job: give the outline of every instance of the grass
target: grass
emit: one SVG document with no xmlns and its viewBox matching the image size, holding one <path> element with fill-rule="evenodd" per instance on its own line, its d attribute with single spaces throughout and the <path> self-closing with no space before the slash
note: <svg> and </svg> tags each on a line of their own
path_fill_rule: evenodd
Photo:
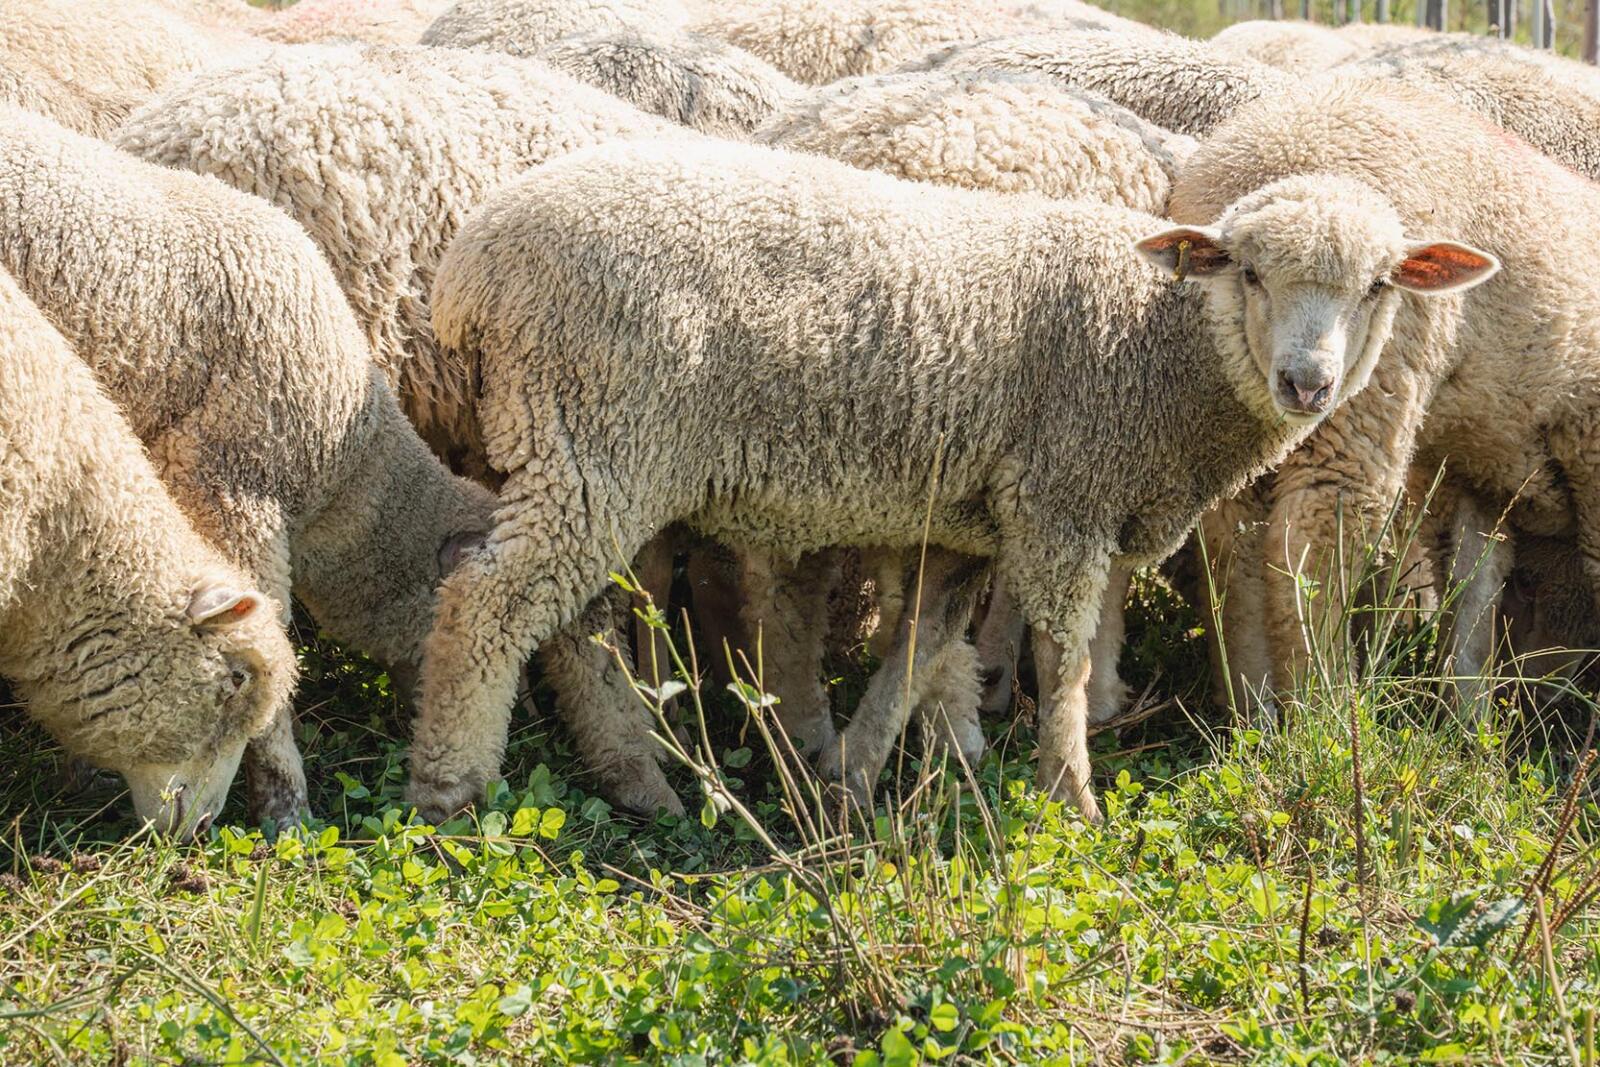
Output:
<svg viewBox="0 0 1600 1067">
<path fill-rule="evenodd" d="M 978 768 L 925 767 L 909 753 L 870 826 L 831 841 L 816 831 L 804 782 L 786 777 L 762 740 L 768 710 L 724 692 L 684 695 L 701 712 L 681 789 L 707 798 L 689 819 L 630 820 L 597 798 L 547 714 L 517 719 L 505 786 L 477 815 L 435 829 L 410 822 L 400 806 L 404 728 L 386 677 L 306 634 L 302 733 L 322 822 L 269 836 L 228 825 L 185 847 L 135 834 L 115 791 L 57 794 L 57 753 L 17 714 L 0 727 L 5 838 L 0 854 L 0 1063 L 845 1063 L 1513 1063 L 1594 1064 L 1600 988 L 1595 794 L 1575 760 L 1594 707 L 1575 689 L 1562 713 L 1525 717 L 1506 709 L 1475 733 L 1439 723 L 1437 687 L 1398 667 L 1419 655 L 1407 630 L 1343 682 L 1326 675 L 1285 706 L 1286 727 L 1269 733 L 1227 729 L 1200 691 L 1205 659 L 1198 621 L 1156 580 L 1137 588 L 1125 670 L 1167 710 L 1095 743 L 1108 823 L 1095 829 L 1029 790 L 1030 724 L 991 723 L 993 750 Z M 857 690 L 861 667 L 850 664 L 837 688 Z"/>
</svg>

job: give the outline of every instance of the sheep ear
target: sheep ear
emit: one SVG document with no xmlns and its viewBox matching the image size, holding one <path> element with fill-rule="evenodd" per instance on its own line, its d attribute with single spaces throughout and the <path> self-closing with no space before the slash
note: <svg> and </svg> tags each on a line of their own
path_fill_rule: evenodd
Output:
<svg viewBox="0 0 1600 1067">
<path fill-rule="evenodd" d="M 1176 227 L 1137 241 L 1133 249 L 1140 257 L 1171 275 L 1173 280 L 1180 281 L 1186 278 L 1203 278 L 1219 274 L 1231 265 L 1231 257 L 1221 245 L 1218 231 L 1210 227 Z"/>
<path fill-rule="evenodd" d="M 258 609 L 262 601 L 261 595 L 253 591 L 241 591 L 221 584 L 202 586 L 194 592 L 187 610 L 189 618 L 194 625 L 205 628 L 220 628 L 233 625 L 247 618 Z"/>
<path fill-rule="evenodd" d="M 438 562 L 441 579 L 449 576 L 464 559 L 480 550 L 486 542 L 487 536 L 484 532 L 467 532 L 452 536 L 438 550 Z"/>
<path fill-rule="evenodd" d="M 1414 245 L 1407 251 L 1406 258 L 1392 271 L 1391 280 L 1397 287 L 1423 295 L 1436 295 L 1467 290 L 1485 281 L 1499 271 L 1501 264 L 1495 256 L 1467 245 L 1451 241 L 1433 241 Z"/>
</svg>

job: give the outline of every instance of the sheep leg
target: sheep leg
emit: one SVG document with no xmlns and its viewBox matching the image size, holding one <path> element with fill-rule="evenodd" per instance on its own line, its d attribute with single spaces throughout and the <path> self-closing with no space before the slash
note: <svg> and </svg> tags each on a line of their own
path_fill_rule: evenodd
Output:
<svg viewBox="0 0 1600 1067">
<path fill-rule="evenodd" d="M 997 714 L 1011 707 L 1014 682 L 1027 630 L 1026 622 L 1003 583 L 996 580 L 977 632 L 976 647 L 984 678 L 984 687 L 980 711 Z"/>
<path fill-rule="evenodd" d="M 605 796 L 622 809 L 648 816 L 663 808 L 673 814 L 683 814 L 683 804 L 666 779 L 656 757 L 663 749 L 650 732 L 658 726 L 630 684 L 617 657 L 591 638 L 593 634 L 611 631 L 623 599 L 620 589 L 598 596 L 578 619 L 561 630 L 539 649 L 540 664 L 557 695 L 557 710 L 565 722 L 588 769 L 595 775 Z"/>
<path fill-rule="evenodd" d="M 1134 568 L 1129 564 L 1114 561 L 1106 590 L 1101 602 L 1099 619 L 1089 646 L 1091 665 L 1087 694 L 1089 723 L 1098 724 L 1113 719 L 1122 712 L 1129 698 L 1129 688 L 1119 675 L 1118 663 L 1125 639 L 1125 623 L 1126 605 Z"/>
<path fill-rule="evenodd" d="M 915 617 L 902 614 L 895 642 L 873 677 L 851 721 L 836 743 L 824 748 L 818 767 L 821 778 L 845 790 L 858 806 L 868 810 L 877 780 L 913 709 L 923 702 L 934 680 L 932 665 L 950 643 L 960 639 L 969 621 L 977 588 L 989 565 L 986 561 L 931 547 L 927 553 L 920 608 Z"/>
<path fill-rule="evenodd" d="M 1091 669 L 1090 645 L 1109 582 L 1111 562 L 1107 555 L 1088 565 L 1057 560 L 1053 567 L 1046 557 L 1029 559 L 1012 550 L 1004 576 L 1016 592 L 1026 616 L 1033 621 L 1034 657 L 1039 679 L 1039 759 L 1036 781 L 1052 798 L 1074 803 L 1087 821 L 1098 822 L 1102 819 L 1090 780 L 1087 685 Z"/>
<path fill-rule="evenodd" d="M 655 606 L 665 615 L 669 614 L 676 540 L 669 531 L 664 531 L 647 543 L 634 560 L 633 572 L 642 591 L 649 594 Z M 638 614 L 644 607 L 644 597 L 638 594 L 634 598 L 632 619 L 633 647 L 636 664 L 636 676 L 647 685 L 656 686 L 674 674 L 664 637 L 654 629 Z"/>
<path fill-rule="evenodd" d="M 975 767 L 982 757 L 986 744 L 979 716 L 979 702 L 981 695 L 979 660 L 976 648 L 966 640 L 950 640 L 930 665 L 930 679 L 923 689 L 917 708 L 925 752 L 929 759 L 939 759 L 954 750 L 968 766 Z"/>
<path fill-rule="evenodd" d="M 1280 691 L 1302 681 L 1312 661 L 1311 647 L 1336 648 L 1346 643 L 1349 601 L 1357 592 L 1354 571 L 1375 528 L 1403 490 L 1418 428 L 1430 398 L 1431 382 L 1406 367 L 1379 367 L 1373 385 L 1363 395 L 1363 403 L 1339 408 L 1275 473 L 1264 560 L 1273 686 Z M 1304 577 L 1317 582 L 1318 594 L 1314 599 L 1302 599 L 1299 584 Z"/>
<path fill-rule="evenodd" d="M 625 558 L 632 558 L 656 526 L 648 515 L 592 515 L 579 504 L 586 499 L 583 477 L 563 459 L 552 457 L 514 472 L 505 485 L 495 530 L 483 549 L 467 557 L 440 588 L 435 625 L 425 644 L 407 799 L 428 819 L 443 818 L 472 802 L 499 773 L 520 667 L 533 651 L 577 618 L 584 606 L 605 588 L 618 544 Z"/>
<path fill-rule="evenodd" d="M 732 550 L 708 538 L 699 538 L 689 551 L 686 570 L 691 593 L 696 642 L 702 668 L 709 666 L 713 679 L 724 685 L 731 680 L 728 656 L 742 649 L 754 649 L 741 624 L 743 593 L 740 582 L 740 560 Z"/>
<path fill-rule="evenodd" d="M 827 601 L 838 572 L 838 557 L 832 550 L 806 554 L 792 564 L 764 551 L 749 550 L 741 553 L 741 580 L 746 596 L 741 617 L 747 633 L 761 635 L 759 665 L 761 686 L 778 697 L 777 718 L 799 752 L 808 757 L 822 750 L 835 736 L 829 698 L 820 673 L 827 640 Z M 747 651 L 753 666 L 757 666 L 754 648 Z"/>
<path fill-rule="evenodd" d="M 868 652 L 881 661 L 889 655 L 899 631 L 899 625 L 907 605 L 907 560 L 905 551 L 897 548 L 873 548 L 859 550 L 861 570 L 870 577 L 877 602 L 877 624 L 867 643 Z"/>
<path fill-rule="evenodd" d="M 1444 646 L 1450 650 L 1450 674 L 1454 678 L 1458 711 L 1477 721 L 1486 713 L 1492 689 L 1493 658 L 1498 619 L 1496 610 L 1514 561 L 1512 548 L 1505 536 L 1496 534 L 1496 519 L 1465 493 L 1456 500 L 1451 519 L 1450 552 L 1447 565 L 1448 587 L 1455 594 L 1442 601 L 1441 626 Z"/>
<path fill-rule="evenodd" d="M 1190 598 L 1205 620 L 1213 700 L 1231 705 L 1242 720 L 1270 721 L 1276 715 L 1268 688 L 1271 677 L 1271 649 L 1266 622 L 1266 546 L 1264 532 L 1266 513 L 1265 487 L 1260 483 L 1202 516 L 1197 532 L 1203 546 L 1206 567 Z"/>
</svg>

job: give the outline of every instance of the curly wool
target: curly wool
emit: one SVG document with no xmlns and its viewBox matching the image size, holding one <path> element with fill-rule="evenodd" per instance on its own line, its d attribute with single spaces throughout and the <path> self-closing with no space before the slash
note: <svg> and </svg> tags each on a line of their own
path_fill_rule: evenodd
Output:
<svg viewBox="0 0 1600 1067">
<path fill-rule="evenodd" d="M 1197 137 L 1205 134 L 1241 105 L 1268 94 L 1291 91 L 1300 81 L 1264 64 L 1226 58 L 1204 44 L 1168 34 L 1138 37 L 1094 32 L 1054 32 L 1002 37 L 951 50 L 931 60 L 936 69 L 955 71 L 995 70 L 1039 74 L 1065 86 L 1096 92 L 1162 128 Z"/>
<path fill-rule="evenodd" d="M 292 6 L 250 26 L 258 36 L 283 43 L 308 43 L 336 39 L 344 39 L 381 44 L 415 44 L 436 18 L 449 7 L 449 0 L 298 0 Z"/>
<path fill-rule="evenodd" d="M 1353 76 L 1384 78 L 1445 94 L 1590 179 L 1600 179 L 1600 74 L 1594 67 L 1497 41 L 1468 35 L 1453 35 L 1389 47 L 1339 68 Z"/>
<path fill-rule="evenodd" d="M 690 24 L 691 29 L 728 42 L 758 56 L 800 82 L 821 85 L 846 77 L 888 71 L 944 45 L 1042 29 L 1118 30 L 1131 35 L 1154 31 L 1077 0 L 1044 0 L 1032 4 L 1015 0 L 735 0 L 705 9 Z"/>
<path fill-rule="evenodd" d="M 1309 74 L 1324 70 L 1356 57 L 1365 50 L 1355 40 L 1332 29 L 1305 22 L 1289 21 L 1247 20 L 1230 25 L 1213 36 L 1208 43 L 1214 51 L 1229 58 L 1259 63 L 1295 74 Z"/>
<path fill-rule="evenodd" d="M 1237 312 L 1160 278 L 1130 254 L 1130 243 L 1165 224 L 1126 209 L 918 185 L 809 156 L 714 141 L 603 146 L 544 165 L 495 194 L 450 246 L 434 287 L 434 324 L 441 343 L 482 358 L 485 442 L 494 465 L 510 473 L 490 543 L 447 580 L 424 662 L 411 794 L 429 810 L 465 802 L 497 772 L 517 665 L 533 647 L 574 624 L 615 565 L 670 522 L 686 519 L 711 535 L 792 555 L 841 545 L 920 545 L 928 528 L 930 472 L 939 464 L 930 540 L 954 552 L 998 557 L 1001 570 L 1043 642 L 1065 649 L 1059 717 L 1047 714 L 1041 777 L 1089 809 L 1080 666 L 1112 556 L 1140 562 L 1168 553 L 1204 507 L 1273 460 L 1303 433 L 1279 420 L 1237 325 Z M 1353 245 L 1365 250 L 1351 275 L 1401 254 L 1400 227 L 1368 191 L 1305 182 L 1242 212 L 1230 225 L 1250 241 L 1257 209 L 1293 230 L 1320 269 Z M 885 751 L 846 743 L 870 770 Z"/>
<path fill-rule="evenodd" d="M 211 179 L 154 166 L 20 110 L 0 108 L 0 259 L 94 370 L 145 442 L 163 478 L 192 521 L 285 605 L 292 588 L 327 630 L 386 663 L 414 662 L 431 614 L 434 588 L 453 542 L 486 530 L 493 500 L 484 490 L 450 475 L 405 422 L 324 259 L 297 224 L 270 205 Z"/>
<path fill-rule="evenodd" d="M 638 29 L 660 30 L 683 26 L 690 16 L 679 0 L 459 0 L 432 23 L 419 39 L 423 45 L 468 49 L 508 50 L 497 42 L 507 42 L 525 55 L 531 55 L 562 38 L 580 34 Z"/>
<path fill-rule="evenodd" d="M 58 103 L 41 110 L 82 133 L 100 133 L 120 120 L 133 107 L 180 76 L 214 65 L 244 59 L 271 47 L 248 36 L 185 19 L 155 0 L 27 0 L 9 4 L 0 20 L 0 68 L 10 66 L 13 78 L 39 75 L 53 82 L 56 89 L 36 88 L 35 93 L 59 94 L 70 91 L 79 98 L 71 108 Z M 33 108 L 39 101 L 0 89 L 4 99 Z M 89 119 L 77 114 L 87 108 Z"/>
<path fill-rule="evenodd" d="M 666 31 L 623 30 L 576 36 L 557 41 L 537 54 L 551 66 L 649 112 L 710 135 L 746 137 L 775 111 L 806 91 L 767 62 L 732 46 L 700 34 Z"/>
<path fill-rule="evenodd" d="M 140 813 L 153 816 L 162 801 L 139 788 L 146 768 L 189 764 L 214 772 L 208 803 L 219 809 L 246 738 L 260 730 L 294 685 L 295 659 L 272 604 L 251 589 L 251 582 L 195 533 L 158 478 L 139 441 L 90 373 L 7 273 L 0 269 L 0 466 L 7 474 L 0 482 L 0 672 L 16 684 L 32 715 L 72 752 L 131 776 Z M 193 621 L 193 604 L 245 604 L 244 611 Z M 174 783 L 201 789 L 200 780 Z"/>
<path fill-rule="evenodd" d="M 1178 180 L 1172 203 L 1174 219 L 1199 222 L 1214 217 L 1233 197 L 1289 174 L 1345 174 L 1383 188 L 1416 232 L 1448 230 L 1499 257 L 1505 269 L 1466 304 L 1459 320 L 1430 315 L 1409 298 L 1396 322 L 1395 359 L 1380 366 L 1374 385 L 1323 425 L 1276 473 L 1269 536 L 1267 611 L 1275 682 L 1297 670 L 1300 642 L 1290 570 L 1325 567 L 1324 547 L 1337 543 L 1335 530 L 1380 518 L 1400 490 L 1412 459 L 1429 471 L 1445 463 L 1493 516 L 1506 510 L 1516 530 L 1577 538 L 1591 577 L 1600 569 L 1600 337 L 1591 312 L 1600 295 L 1580 270 L 1599 237 L 1600 193 L 1591 183 L 1433 92 L 1371 79 L 1332 78 L 1308 91 L 1263 100 L 1241 111 L 1203 143 Z"/>
<path fill-rule="evenodd" d="M 51 72 L 34 66 L 29 60 L 15 56 L 0 56 L 0 102 L 12 104 L 45 116 L 77 132 L 96 137 L 106 137 L 138 103 L 142 96 L 110 97 L 64 81 Z"/>
<path fill-rule="evenodd" d="M 1164 131 L 1094 93 L 1059 86 L 1039 76 L 993 72 L 934 72 L 865 76 L 825 87 L 775 116 L 755 135 L 756 142 L 825 155 L 861 168 L 879 170 L 907 179 L 1002 192 L 1035 192 L 1058 199 L 1081 198 L 1162 215 L 1177 166 L 1194 149 L 1192 139 Z"/>
<path fill-rule="evenodd" d="M 276 204 L 301 224 L 325 254 L 377 359 L 417 428 L 443 454 L 458 457 L 479 454 L 473 405 L 477 369 L 439 351 L 429 320 L 429 293 L 439 258 L 468 214 L 497 186 L 531 167 L 580 147 L 619 138 L 666 132 L 676 128 L 533 60 L 447 49 L 328 46 L 281 50 L 257 64 L 201 75 L 135 114 L 114 138 L 119 148 L 150 162 L 214 176 Z"/>
</svg>

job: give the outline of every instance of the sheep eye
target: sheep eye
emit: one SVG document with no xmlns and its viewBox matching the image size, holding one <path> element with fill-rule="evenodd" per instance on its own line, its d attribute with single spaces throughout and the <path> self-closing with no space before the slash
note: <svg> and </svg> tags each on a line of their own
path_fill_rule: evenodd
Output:
<svg viewBox="0 0 1600 1067">
<path fill-rule="evenodd" d="M 1373 281 L 1369 287 L 1367 295 L 1370 297 L 1376 296 L 1389 287 L 1390 283 L 1387 277 L 1381 276 Z"/>
<path fill-rule="evenodd" d="M 251 674 L 246 668 L 239 666 L 235 666 L 230 669 L 230 681 L 233 687 L 237 691 L 243 690 L 248 685 L 251 680 Z"/>
<path fill-rule="evenodd" d="M 1259 276 L 1252 266 L 1246 264 L 1241 267 L 1241 275 L 1245 283 L 1252 286 L 1258 286 L 1260 282 Z"/>
</svg>

